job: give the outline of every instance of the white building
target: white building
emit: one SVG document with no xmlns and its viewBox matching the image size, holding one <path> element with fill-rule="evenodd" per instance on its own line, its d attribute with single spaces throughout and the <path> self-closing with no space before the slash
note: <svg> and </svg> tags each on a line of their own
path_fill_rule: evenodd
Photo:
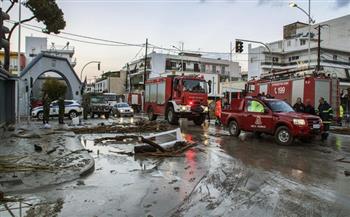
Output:
<svg viewBox="0 0 350 217">
<path fill-rule="evenodd" d="M 101 78 L 98 78 L 95 83 L 93 90 L 94 92 L 101 93 L 106 92 L 110 93 L 114 93 L 118 95 L 121 95 L 125 93 L 126 79 L 126 72 L 124 71 L 110 71 L 101 75 Z"/>
<path fill-rule="evenodd" d="M 248 79 L 255 77 L 259 77 L 265 73 L 270 72 L 271 62 L 273 63 L 273 72 L 285 71 L 308 70 L 308 34 L 309 28 L 307 24 L 298 22 L 284 26 L 283 36 L 283 40 L 281 40 L 269 43 L 268 45 L 272 52 L 272 57 L 265 47 L 260 46 L 253 48 L 251 44 L 249 44 L 248 53 Z M 317 64 L 318 44 L 318 30 L 315 28 L 319 25 L 325 25 L 321 30 L 321 51 L 320 66 L 326 74 L 336 74 L 339 78 L 346 79 L 350 79 L 349 75 L 350 65 L 350 15 L 345 16 L 319 23 L 311 26 L 311 36 L 310 45 L 311 49 L 310 62 L 310 69 L 314 70 Z"/>
<path fill-rule="evenodd" d="M 146 63 L 147 78 L 166 76 L 170 74 L 202 74 L 206 80 L 211 79 L 216 79 L 211 83 L 219 83 L 223 81 L 230 81 L 239 80 L 241 77 L 241 67 L 238 62 L 233 62 L 228 60 L 208 58 L 202 57 L 202 54 L 188 53 L 180 53 L 179 55 L 167 54 L 153 52 L 148 55 Z M 144 59 L 140 59 L 127 64 L 122 70 L 129 72 L 129 83 L 132 91 L 141 90 L 143 89 L 143 83 L 144 67 L 145 63 Z"/>
<path fill-rule="evenodd" d="M 27 64 L 31 62 L 32 59 L 36 56 L 41 53 L 49 54 L 50 55 L 63 57 L 67 58 L 73 68 L 76 64 L 76 60 L 72 59 L 75 52 L 74 47 L 70 46 L 68 41 L 65 46 L 55 45 L 53 42 L 50 47 L 48 47 L 47 40 L 47 38 L 43 37 L 39 37 L 28 36 L 25 40 L 25 53 L 26 59 Z"/>
</svg>

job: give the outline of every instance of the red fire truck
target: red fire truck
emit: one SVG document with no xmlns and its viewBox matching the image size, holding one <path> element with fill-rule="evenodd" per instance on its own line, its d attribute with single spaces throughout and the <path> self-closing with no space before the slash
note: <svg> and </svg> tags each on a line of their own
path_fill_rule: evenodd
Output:
<svg viewBox="0 0 350 217">
<path fill-rule="evenodd" d="M 318 108 L 318 101 L 320 97 L 323 97 L 332 107 L 335 113 L 338 117 L 339 107 L 339 83 L 338 79 L 332 78 L 304 77 L 295 78 L 280 80 L 271 81 L 267 80 L 252 80 L 247 83 L 246 91 L 248 96 L 257 96 L 260 94 L 265 95 L 269 95 L 277 99 L 285 100 L 292 106 L 295 102 L 299 96 L 305 104 L 308 99 L 314 107 Z"/>
<path fill-rule="evenodd" d="M 153 78 L 146 81 L 145 92 L 144 109 L 147 113 L 150 120 L 155 120 L 160 115 L 165 115 L 166 120 L 171 124 L 178 124 L 179 118 L 186 118 L 193 121 L 197 125 L 201 125 L 205 120 L 206 115 L 208 111 L 208 101 L 207 84 L 204 78 L 195 76 L 170 76 L 164 77 Z"/>
</svg>

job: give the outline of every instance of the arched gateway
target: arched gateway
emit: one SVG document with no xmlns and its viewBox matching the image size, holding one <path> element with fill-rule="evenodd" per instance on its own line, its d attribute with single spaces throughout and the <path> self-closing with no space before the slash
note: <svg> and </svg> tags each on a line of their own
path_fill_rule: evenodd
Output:
<svg viewBox="0 0 350 217">
<path fill-rule="evenodd" d="M 50 55 L 41 53 L 32 60 L 24 69 L 20 74 L 19 91 L 19 101 L 20 115 L 23 116 L 27 115 L 29 110 L 28 107 L 30 103 L 30 95 L 32 91 L 35 81 L 43 74 L 47 72 L 53 72 L 58 74 L 66 81 L 68 88 L 68 99 L 81 100 L 81 88 L 82 84 L 80 80 L 76 74 L 70 63 L 67 59 L 63 57 L 55 56 Z"/>
</svg>

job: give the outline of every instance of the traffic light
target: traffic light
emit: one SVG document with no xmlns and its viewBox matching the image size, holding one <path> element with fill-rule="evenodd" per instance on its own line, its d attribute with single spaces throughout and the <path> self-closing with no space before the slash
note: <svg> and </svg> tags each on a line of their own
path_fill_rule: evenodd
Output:
<svg viewBox="0 0 350 217">
<path fill-rule="evenodd" d="M 243 51 L 243 42 L 239 40 L 236 40 L 235 45 L 235 49 L 236 53 L 242 53 Z"/>
<path fill-rule="evenodd" d="M 9 20 L 10 18 L 10 16 L 6 13 L 2 11 L 2 8 L 0 8 L 1 15 L 0 20 L 0 49 L 7 48 L 9 46 L 9 42 L 6 38 L 5 34 L 9 33 L 11 31 L 8 28 L 3 25 L 3 21 L 5 20 Z"/>
</svg>

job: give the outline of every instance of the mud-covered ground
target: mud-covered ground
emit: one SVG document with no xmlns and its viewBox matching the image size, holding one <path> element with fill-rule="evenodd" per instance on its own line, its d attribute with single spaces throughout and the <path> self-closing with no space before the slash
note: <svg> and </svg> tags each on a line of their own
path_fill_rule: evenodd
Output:
<svg viewBox="0 0 350 217">
<path fill-rule="evenodd" d="M 111 142 L 95 144 L 93 139 L 116 134 L 84 134 L 78 136 L 84 147 L 93 150 L 92 156 L 95 160 L 95 171 L 91 174 L 75 181 L 25 192 L 15 192 L 10 195 L 23 198 L 23 216 L 83 216 L 260 216 L 350 216 L 350 176 L 345 176 L 344 171 L 350 170 L 350 136 L 332 134 L 326 143 L 316 141 L 311 144 L 296 142 L 294 146 L 284 147 L 275 145 L 271 136 L 256 138 L 251 134 L 243 134 L 238 138 L 231 137 L 223 130 L 207 124 L 201 127 L 196 126 L 191 122 L 183 121 L 181 125 L 183 136 L 188 140 L 199 143 L 195 147 L 186 151 L 182 157 L 152 158 L 140 158 L 114 153 L 120 151 L 132 151 L 134 146 L 127 141 L 116 143 Z M 11 207 L 15 215 L 19 217 L 18 203 L 12 203 Z M 0 216 L 10 216 L 1 205 Z M 124 122 L 136 121 L 135 119 L 123 118 Z"/>
</svg>

